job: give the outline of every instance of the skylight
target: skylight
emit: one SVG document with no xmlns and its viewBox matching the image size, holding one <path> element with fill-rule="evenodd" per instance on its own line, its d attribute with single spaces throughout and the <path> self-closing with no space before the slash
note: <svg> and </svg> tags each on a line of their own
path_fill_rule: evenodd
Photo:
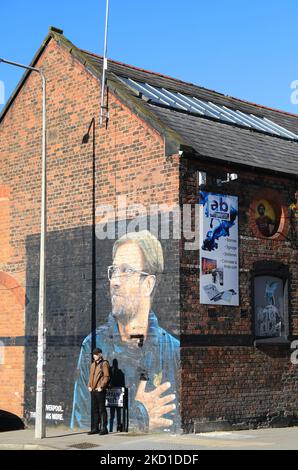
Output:
<svg viewBox="0 0 298 470">
<path fill-rule="evenodd" d="M 243 126 L 290 139 L 298 140 L 298 135 L 297 135 L 278 125 L 265 117 L 261 118 L 251 114 L 246 114 L 239 110 L 232 110 L 225 106 L 217 105 L 209 101 L 206 101 L 177 92 L 172 91 L 147 84 L 149 83 L 138 82 L 130 78 L 122 77 L 118 77 L 128 86 L 141 96 L 145 96 L 150 102 L 164 106 L 167 106 L 188 112 L 217 119 L 226 122 Z"/>
</svg>

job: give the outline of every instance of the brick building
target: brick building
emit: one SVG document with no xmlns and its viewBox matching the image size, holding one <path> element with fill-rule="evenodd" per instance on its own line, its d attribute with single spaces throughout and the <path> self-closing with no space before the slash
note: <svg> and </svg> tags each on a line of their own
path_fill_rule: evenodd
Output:
<svg viewBox="0 0 298 470">
<path fill-rule="evenodd" d="M 42 68 L 47 80 L 47 167 L 48 195 L 47 278 L 47 424 L 87 428 L 89 401 L 85 382 L 92 346 L 100 345 L 111 363 L 115 357 L 126 376 L 131 410 L 131 427 L 191 431 L 205 429 L 295 424 L 298 416 L 298 369 L 293 358 L 292 341 L 298 338 L 297 224 L 298 116 L 250 103 L 168 77 L 109 60 L 105 104 L 108 109 L 104 127 L 99 126 L 102 59 L 73 45 L 59 30 L 52 28 L 30 65 Z M 33 423 L 35 406 L 41 186 L 41 88 L 39 76 L 29 72 L 24 75 L 0 116 L 0 338 L 1 343 L 0 380 L 0 409 L 21 417 L 28 424 Z M 107 267 L 113 264 L 112 250 L 116 239 L 137 228 L 142 233 L 146 228 L 160 240 L 164 268 L 140 277 L 133 287 L 153 283 L 160 277 L 150 312 L 147 329 L 137 323 L 133 335 L 125 339 L 114 314 L 109 316 L 111 305 Z M 220 208 L 211 215 L 206 212 L 212 198 Z M 225 239 L 227 254 L 215 255 Z M 191 220 L 181 217 L 185 207 L 191 211 Z M 132 272 L 132 277 L 145 270 L 146 264 Z M 233 200 L 234 214 L 227 209 Z M 203 229 L 207 219 L 208 233 Z M 199 233 L 201 244 L 195 242 Z"/>
</svg>

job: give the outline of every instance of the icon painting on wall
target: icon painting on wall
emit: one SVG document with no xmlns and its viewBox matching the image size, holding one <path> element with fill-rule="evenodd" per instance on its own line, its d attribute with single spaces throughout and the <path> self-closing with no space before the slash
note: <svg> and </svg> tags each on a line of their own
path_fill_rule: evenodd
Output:
<svg viewBox="0 0 298 470">
<path fill-rule="evenodd" d="M 272 204 L 266 199 L 263 199 L 256 201 L 255 207 L 255 222 L 257 226 L 260 233 L 265 237 L 270 237 L 274 235 L 277 231 L 280 220 L 280 210 Z"/>
</svg>

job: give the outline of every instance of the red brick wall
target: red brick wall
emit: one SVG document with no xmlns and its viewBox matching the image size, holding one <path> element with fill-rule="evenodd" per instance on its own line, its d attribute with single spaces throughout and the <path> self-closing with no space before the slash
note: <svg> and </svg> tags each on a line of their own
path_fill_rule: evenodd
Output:
<svg viewBox="0 0 298 470">
<path fill-rule="evenodd" d="M 183 347 L 181 351 L 182 373 L 182 418 L 186 429 L 192 430 L 195 421 L 222 420 L 253 426 L 261 423 L 268 424 L 278 415 L 297 416 L 297 401 L 298 367 L 292 364 L 290 360 L 291 350 L 289 346 L 229 346 L 229 336 L 236 335 L 231 341 L 243 338 L 247 335 L 253 335 L 253 314 L 251 292 L 251 274 L 254 262 L 262 260 L 272 260 L 281 262 L 288 266 L 291 278 L 290 287 L 290 331 L 293 336 L 298 334 L 297 274 L 297 220 L 293 219 L 289 207 L 293 201 L 296 188 L 295 180 L 290 178 L 266 175 L 260 171 L 246 171 L 231 167 L 221 168 L 210 165 L 197 163 L 193 160 L 185 160 L 181 167 L 181 175 L 182 201 L 194 204 L 199 202 L 199 188 L 197 182 L 197 170 L 206 171 L 209 176 L 223 175 L 227 172 L 238 173 L 238 180 L 219 188 L 210 182 L 205 190 L 239 196 L 239 223 L 240 307 L 217 306 L 213 309 L 206 305 L 201 305 L 199 299 L 199 251 L 182 252 L 180 285 L 181 289 L 181 331 Z M 273 240 L 265 239 L 257 235 L 252 221 L 251 204 L 256 195 L 267 190 L 268 194 L 272 189 L 279 194 L 288 216 L 288 229 L 285 235 Z M 202 341 L 197 341 L 197 346 L 187 346 L 187 340 L 183 341 L 183 335 L 192 335 L 193 342 L 207 335 L 221 335 L 222 343 L 212 347 L 212 343 L 221 336 L 209 336 L 211 344 L 204 346 Z"/>
<path fill-rule="evenodd" d="M 13 274 L 9 272 L 4 272 L 5 266 L 10 265 L 12 252 L 10 243 L 11 209 L 11 203 L 9 187 L 5 185 L 0 187 L 0 236 L 1 240 L 0 259 L 0 336 L 6 337 L 15 336 L 22 336 L 24 331 L 24 316 L 25 294 L 22 285 L 22 273 L 19 271 Z M 22 416 L 22 404 L 24 400 L 23 386 L 24 382 L 24 347 L 15 347 L 5 348 L 3 342 L 1 342 L 1 349 L 0 372 L 1 382 L 0 405 L 0 409 L 9 411 L 17 415 Z"/>
<path fill-rule="evenodd" d="M 97 79 L 65 49 L 52 40 L 39 60 L 37 65 L 43 68 L 47 77 L 48 143 L 48 233 L 70 230 L 91 225 L 93 220 L 93 142 L 91 129 L 89 143 L 82 145 L 82 139 L 95 117 L 95 206 L 102 204 L 115 204 L 117 195 L 127 195 L 127 203 L 141 203 L 146 206 L 159 203 L 173 204 L 179 201 L 179 188 L 181 187 L 180 202 L 198 202 L 198 191 L 195 169 L 207 170 L 216 174 L 218 167 L 189 163 L 182 167 L 179 176 L 179 155 L 174 155 L 172 159 L 165 159 L 163 139 L 111 95 L 109 100 L 110 118 L 107 130 L 98 126 L 100 99 L 100 87 Z M 0 125 L 0 233 L 3 240 L 0 253 L 0 338 L 12 338 L 5 350 L 5 363 L 1 365 L 0 407 L 21 416 L 24 397 L 24 346 L 11 346 L 17 336 L 21 345 L 25 334 L 25 303 L 32 299 L 26 299 L 28 262 L 26 248 L 28 237 L 38 236 L 40 228 L 41 120 L 41 91 L 40 78 L 32 73 Z M 228 419 L 234 422 L 264 422 L 278 412 L 293 414 L 297 406 L 297 366 L 290 365 L 290 350 L 274 347 L 263 349 L 248 346 L 196 347 L 184 345 L 182 349 L 182 412 L 185 429 L 191 430 L 196 419 Z M 230 193 L 239 196 L 240 264 L 240 308 L 217 307 L 215 315 L 208 314 L 208 307 L 199 304 L 198 251 L 188 252 L 181 251 L 181 333 L 195 335 L 252 335 L 252 316 L 250 290 L 250 274 L 253 262 L 262 259 L 280 261 L 290 266 L 291 328 L 293 334 L 298 334 L 297 273 L 297 246 L 286 240 L 262 240 L 255 235 L 250 220 L 250 204 L 256 192 L 266 187 L 278 191 L 288 207 L 292 201 L 296 187 L 293 180 L 231 169 L 239 174 L 239 181 L 232 183 Z M 173 277 L 177 276 L 179 269 L 177 265 Z M 67 389 L 65 393 L 71 394 L 73 390 Z"/>
<path fill-rule="evenodd" d="M 141 203 L 147 206 L 154 203 L 176 203 L 179 198 L 179 185 L 178 154 L 171 161 L 165 159 L 163 138 L 150 128 L 110 94 L 110 116 L 108 128 L 99 129 L 100 89 L 98 80 L 64 48 L 51 40 L 36 65 L 42 68 L 47 78 L 48 162 L 48 233 L 92 225 L 93 189 L 92 130 L 89 144 L 82 145 L 82 140 L 93 118 L 95 119 L 95 204 L 115 204 L 116 196 L 126 194 L 128 203 Z M 12 278 L 12 283 L 0 283 L 0 338 L 25 337 L 24 312 L 27 262 L 26 255 L 26 244 L 28 237 L 40 234 L 41 164 L 41 84 L 38 74 L 31 74 L 0 124 L 0 234 L 4 241 L 0 253 L 0 272 Z M 0 408 L 22 415 L 22 407 L 24 391 L 24 372 L 23 349 L 6 346 L 5 351 L 5 365 L 1 367 L 12 386 L 4 385 L 1 374 Z M 13 295 L 14 283 L 25 289 L 16 291 L 21 299 Z"/>
</svg>

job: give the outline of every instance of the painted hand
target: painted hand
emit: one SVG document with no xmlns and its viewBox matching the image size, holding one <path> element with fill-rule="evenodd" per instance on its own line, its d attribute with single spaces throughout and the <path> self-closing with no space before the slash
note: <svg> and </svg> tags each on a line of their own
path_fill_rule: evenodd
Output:
<svg viewBox="0 0 298 470">
<path fill-rule="evenodd" d="M 163 418 L 163 416 L 171 411 L 175 410 L 176 406 L 175 404 L 171 403 L 175 398 L 175 394 L 166 395 L 162 397 L 161 395 L 167 390 L 171 387 L 171 383 L 166 382 L 161 385 L 157 387 L 151 392 L 146 392 L 145 389 L 147 382 L 142 380 L 139 385 L 136 395 L 135 399 L 139 401 L 143 404 L 147 411 L 149 418 L 149 430 L 162 427 L 167 427 L 172 425 L 173 421 L 169 419 Z"/>
<path fill-rule="evenodd" d="M 88 387 L 88 391 L 91 392 L 92 390 L 92 388 L 90 387 Z"/>
</svg>

